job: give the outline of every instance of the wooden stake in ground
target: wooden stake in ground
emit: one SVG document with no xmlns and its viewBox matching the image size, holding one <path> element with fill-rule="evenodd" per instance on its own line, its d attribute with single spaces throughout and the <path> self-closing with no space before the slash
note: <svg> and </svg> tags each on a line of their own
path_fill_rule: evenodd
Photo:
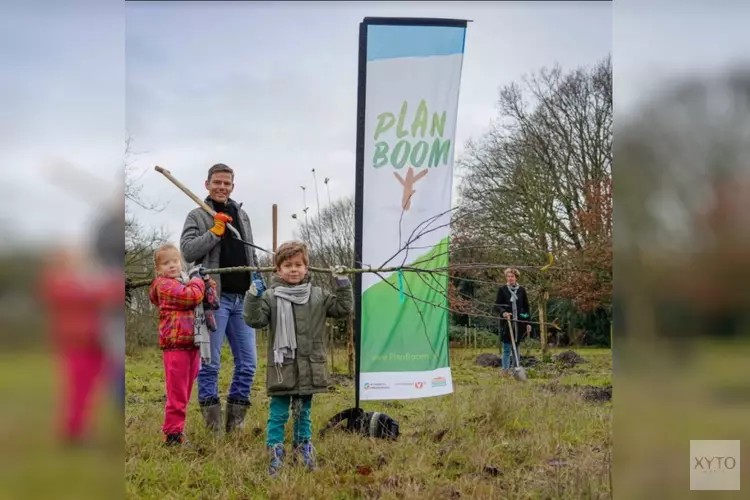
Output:
<svg viewBox="0 0 750 500">
<path fill-rule="evenodd" d="M 354 377 L 355 365 L 354 338 L 354 322 L 353 315 L 349 315 L 349 318 L 347 322 L 347 344 L 348 366 L 348 372 L 350 377 Z"/>
<path fill-rule="evenodd" d="M 334 360 L 335 345 L 334 341 L 335 337 L 334 330 L 334 326 L 329 323 L 331 322 L 326 322 L 327 327 L 329 334 L 329 343 L 331 355 L 331 373 L 335 373 L 335 358 Z"/>
<path fill-rule="evenodd" d="M 547 353 L 548 353 L 547 330 L 545 322 L 545 316 L 546 308 L 549 297 L 549 293 L 545 290 L 542 295 L 542 299 L 539 305 L 539 314 L 540 334 L 540 338 L 542 346 L 542 359 L 546 359 Z"/>
<path fill-rule="evenodd" d="M 273 204 L 272 207 L 272 251 L 275 253 L 277 249 L 277 240 L 278 218 L 278 209 L 277 204 Z"/>
</svg>

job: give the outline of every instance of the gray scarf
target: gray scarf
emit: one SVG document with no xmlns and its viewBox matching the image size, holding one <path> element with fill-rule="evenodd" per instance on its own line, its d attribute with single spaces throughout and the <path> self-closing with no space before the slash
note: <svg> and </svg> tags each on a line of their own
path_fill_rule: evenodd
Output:
<svg viewBox="0 0 750 500">
<path fill-rule="evenodd" d="M 207 326 L 203 301 L 194 308 L 194 341 L 195 345 L 199 346 L 201 362 L 202 364 L 206 364 L 210 363 L 211 357 L 210 341 L 209 330 Z M 181 275 L 181 280 L 185 285 L 190 281 L 189 277 L 184 271 Z"/>
<path fill-rule="evenodd" d="M 278 286 L 274 288 L 274 294 L 277 299 L 277 320 L 273 350 L 274 356 L 274 362 L 280 382 L 282 381 L 281 372 L 281 365 L 285 359 L 294 359 L 297 346 L 296 339 L 295 321 L 293 313 L 293 303 L 299 305 L 306 304 L 309 300 L 311 292 L 311 282 L 290 287 Z"/>
</svg>

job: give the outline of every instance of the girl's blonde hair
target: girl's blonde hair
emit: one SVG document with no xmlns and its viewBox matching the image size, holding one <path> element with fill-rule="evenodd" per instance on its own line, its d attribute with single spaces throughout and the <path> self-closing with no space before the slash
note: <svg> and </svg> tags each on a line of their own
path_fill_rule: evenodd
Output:
<svg viewBox="0 0 750 500">
<path fill-rule="evenodd" d="M 508 276 L 507 275 L 508 272 L 512 272 L 515 276 L 517 281 L 520 277 L 520 273 L 518 269 L 514 268 L 506 268 L 504 271 L 504 275 Z"/>
<path fill-rule="evenodd" d="M 175 252 L 179 255 L 181 260 L 182 255 L 179 249 L 174 244 L 170 243 L 166 243 L 157 248 L 153 254 L 153 258 L 154 266 L 158 267 L 163 256 L 166 254 Z"/>
</svg>

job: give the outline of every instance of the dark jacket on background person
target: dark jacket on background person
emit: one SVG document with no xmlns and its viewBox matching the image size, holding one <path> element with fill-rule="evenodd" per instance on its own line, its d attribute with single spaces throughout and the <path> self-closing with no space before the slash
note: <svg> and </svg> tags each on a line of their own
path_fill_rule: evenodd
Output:
<svg viewBox="0 0 750 500">
<path fill-rule="evenodd" d="M 511 293 L 507 285 L 499 287 L 495 304 L 494 309 L 497 314 L 501 316 L 500 321 L 500 329 L 501 341 L 507 343 L 511 342 L 510 332 L 508 328 L 508 324 L 506 319 L 502 317 L 502 313 L 509 312 L 512 316 L 513 310 L 511 300 Z M 530 308 L 527 295 L 525 288 L 519 285 L 517 292 L 517 304 L 516 302 L 519 323 L 518 324 L 516 338 L 517 342 L 525 333 L 527 323 L 523 322 L 530 319 Z"/>
<path fill-rule="evenodd" d="M 221 238 L 208 230 L 214 225 L 213 217 L 201 208 L 197 208 L 188 213 L 183 229 L 180 242 L 181 251 L 186 261 L 210 269 L 222 267 L 256 266 L 256 259 L 252 248 L 237 240 L 228 228 Z M 219 204 L 207 197 L 206 203 L 217 212 L 225 212 L 233 218 L 231 225 L 239 230 L 244 240 L 254 244 L 250 219 L 246 212 L 242 210 L 241 205 L 230 198 L 226 204 Z M 244 294 L 250 286 L 250 272 L 230 273 L 213 276 L 217 285 L 217 294 L 232 293 Z"/>
</svg>

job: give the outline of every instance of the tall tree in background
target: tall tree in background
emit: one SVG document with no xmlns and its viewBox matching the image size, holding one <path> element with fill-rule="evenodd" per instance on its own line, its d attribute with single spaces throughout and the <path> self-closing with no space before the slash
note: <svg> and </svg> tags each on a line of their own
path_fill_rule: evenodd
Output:
<svg viewBox="0 0 750 500">
<path fill-rule="evenodd" d="M 574 298 L 583 311 L 608 306 L 611 287 L 611 237 L 612 91 L 612 59 L 608 57 L 590 68 L 581 68 L 567 73 L 558 67 L 538 73 L 501 89 L 498 104 L 499 116 L 485 136 L 469 143 L 465 154 L 458 163 L 465 175 L 460 188 L 461 206 L 473 214 L 457 223 L 456 232 L 474 244 L 496 244 L 492 258 L 497 262 L 543 264 L 548 253 L 555 254 L 558 267 L 580 267 L 591 274 L 569 271 L 525 274 L 524 279 L 545 311 L 547 297 L 551 294 Z M 584 288 L 586 292 L 585 299 L 580 293 Z"/>
</svg>

